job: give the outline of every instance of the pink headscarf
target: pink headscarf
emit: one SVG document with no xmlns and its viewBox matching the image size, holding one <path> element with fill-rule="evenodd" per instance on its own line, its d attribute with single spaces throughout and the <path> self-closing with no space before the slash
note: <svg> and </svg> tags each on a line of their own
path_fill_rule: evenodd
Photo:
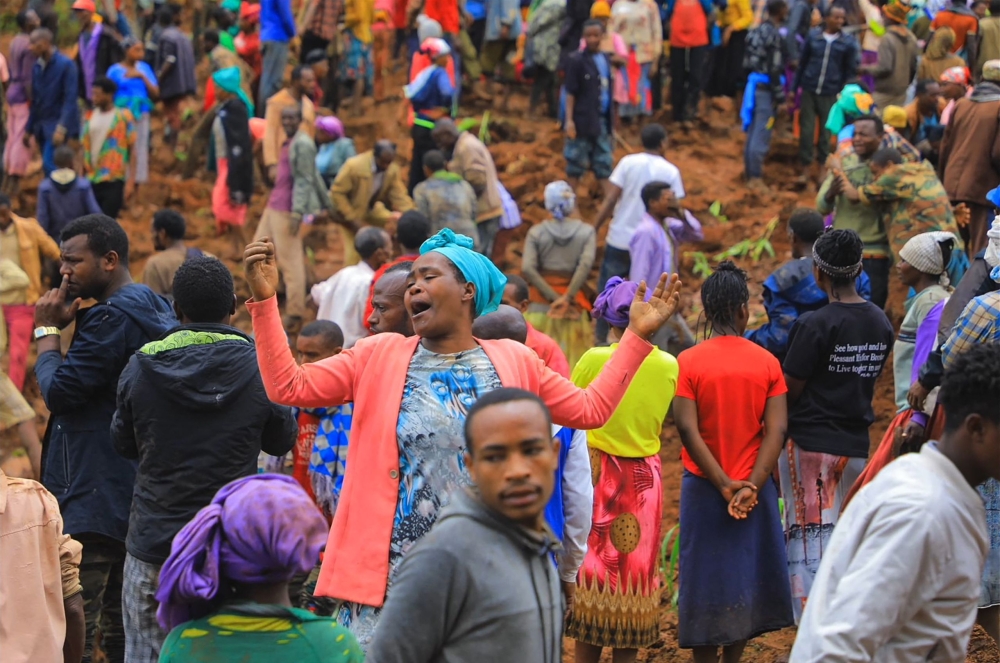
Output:
<svg viewBox="0 0 1000 663">
<path fill-rule="evenodd" d="M 318 116 L 315 121 L 315 127 L 323 131 L 336 139 L 344 137 L 344 129 L 343 124 L 336 116 Z"/>
</svg>

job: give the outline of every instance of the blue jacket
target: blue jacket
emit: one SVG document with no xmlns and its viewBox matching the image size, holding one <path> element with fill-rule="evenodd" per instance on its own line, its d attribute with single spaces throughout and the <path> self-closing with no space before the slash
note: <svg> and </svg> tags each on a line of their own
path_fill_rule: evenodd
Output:
<svg viewBox="0 0 1000 663">
<path fill-rule="evenodd" d="M 79 176 L 65 184 L 60 184 L 47 177 L 38 185 L 36 218 L 40 225 L 58 243 L 63 228 L 71 221 L 88 214 L 103 213 L 96 201 L 90 181 L 86 177 Z"/>
<path fill-rule="evenodd" d="M 50 61 L 44 67 L 40 58 L 34 65 L 32 76 L 32 98 L 26 131 L 41 141 L 48 141 L 55 131 L 57 126 L 65 126 L 67 138 L 78 138 L 80 130 L 80 118 L 77 104 L 78 78 L 77 68 L 74 61 L 57 51 Z"/>
<path fill-rule="evenodd" d="M 819 309 L 828 303 L 827 295 L 817 284 L 813 276 L 813 259 L 808 257 L 787 263 L 774 272 L 764 283 L 763 296 L 769 322 L 757 329 L 745 332 L 745 337 L 766 349 L 782 360 L 787 350 L 789 333 L 796 320 L 805 313 Z M 871 289 L 869 277 L 863 270 L 856 280 L 857 291 L 866 301 L 871 299 Z"/>
<path fill-rule="evenodd" d="M 521 35 L 522 25 L 519 0 L 486 0 L 486 16 L 485 41 L 494 41 L 499 40 L 502 26 L 506 24 L 510 27 L 509 39 L 515 40 Z"/>
<path fill-rule="evenodd" d="M 290 0 L 261 0 L 260 5 L 260 38 L 262 43 L 270 41 L 288 43 L 296 34 L 295 20 L 292 12 Z"/>
<path fill-rule="evenodd" d="M 801 88 L 805 91 L 822 96 L 836 96 L 849 81 L 855 77 L 860 63 L 860 47 L 854 36 L 842 31 L 833 42 L 828 42 L 823 35 L 824 29 L 816 28 L 811 31 L 802 47 L 793 87 L 794 91 Z"/>
<path fill-rule="evenodd" d="M 130 284 L 118 290 L 107 299 L 77 314 L 75 335 L 65 358 L 57 351 L 45 352 L 37 358 L 35 372 L 43 398 L 51 414 L 45 440 L 42 482 L 57 498 L 64 521 L 64 531 L 69 534 L 96 533 L 121 541 L 125 541 L 136 475 L 136 463 L 121 457 L 115 450 L 111 436 L 111 425 L 116 406 L 116 391 L 121 373 L 136 350 L 178 325 L 168 302 L 144 285 Z"/>
<path fill-rule="evenodd" d="M 566 62 L 564 83 L 565 93 L 575 97 L 574 113 L 573 120 L 576 126 L 578 138 L 598 138 L 605 132 L 610 133 L 612 125 L 612 116 L 615 104 L 612 96 L 607 112 L 602 115 L 599 103 L 602 85 L 599 71 L 591 54 L 586 51 L 578 51 L 571 54 Z M 614 76 L 614 70 L 606 53 L 601 53 L 597 55 L 606 59 L 608 70 Z"/>
</svg>

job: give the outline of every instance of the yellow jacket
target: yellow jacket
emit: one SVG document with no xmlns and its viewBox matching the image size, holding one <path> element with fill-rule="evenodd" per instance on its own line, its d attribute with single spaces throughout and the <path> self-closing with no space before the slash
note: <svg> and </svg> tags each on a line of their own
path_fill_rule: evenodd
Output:
<svg viewBox="0 0 1000 663">
<path fill-rule="evenodd" d="M 11 214 L 12 219 L 18 240 L 20 267 L 28 275 L 29 284 L 26 290 L 26 305 L 34 305 L 42 294 L 41 273 L 41 256 L 55 260 L 59 259 L 61 254 L 59 247 L 34 218 L 24 218 Z"/>
<path fill-rule="evenodd" d="M 281 116 L 284 108 L 296 107 L 300 105 L 286 88 L 276 93 L 267 100 L 265 110 L 265 131 L 263 141 L 263 152 L 264 164 L 268 166 L 277 165 L 282 147 L 287 138 L 281 123 Z M 311 100 L 303 94 L 301 102 L 302 121 L 299 128 L 313 139 L 315 135 L 315 107 Z"/>
<path fill-rule="evenodd" d="M 375 169 L 374 152 L 370 150 L 347 160 L 338 173 L 330 189 L 330 195 L 335 211 L 345 220 L 361 225 L 373 225 L 384 227 L 392 212 L 403 212 L 414 209 L 414 203 L 408 192 L 399 165 L 394 163 L 386 170 L 379 191 L 373 191 Z M 357 264 L 358 257 L 353 247 L 353 234 L 342 228 L 345 245 L 345 265 Z"/>
<path fill-rule="evenodd" d="M 732 27 L 734 31 L 744 31 L 749 29 L 753 22 L 754 18 L 754 14 L 751 5 L 750 0 L 730 0 L 727 5 L 725 10 L 719 15 L 718 25 L 723 28 Z"/>
<path fill-rule="evenodd" d="M 347 0 L 345 4 L 344 26 L 352 32 L 353 36 L 365 44 L 371 44 L 373 40 L 372 28 L 375 13 L 374 0 Z"/>
</svg>

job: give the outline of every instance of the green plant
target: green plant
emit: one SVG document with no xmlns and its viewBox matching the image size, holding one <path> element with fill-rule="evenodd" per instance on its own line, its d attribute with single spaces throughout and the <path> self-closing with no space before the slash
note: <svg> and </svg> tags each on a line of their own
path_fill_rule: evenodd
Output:
<svg viewBox="0 0 1000 663">
<path fill-rule="evenodd" d="M 720 201 L 716 200 L 710 205 L 709 209 L 709 213 L 718 220 L 723 223 L 729 223 L 729 220 L 727 216 L 722 214 L 722 205 Z"/>
<path fill-rule="evenodd" d="M 741 241 L 722 252 L 715 255 L 712 259 L 716 262 L 720 262 L 728 259 L 745 257 L 753 249 L 753 241 L 749 239 L 746 239 Z"/>
<path fill-rule="evenodd" d="M 490 140 L 489 126 L 490 112 L 485 111 L 480 125 L 479 140 L 485 144 L 489 144 Z"/>
<path fill-rule="evenodd" d="M 694 263 L 692 273 L 702 279 L 708 278 L 714 271 L 711 266 L 707 257 L 703 252 L 686 252 L 685 255 L 693 257 Z"/>
<path fill-rule="evenodd" d="M 661 545 L 660 564 L 660 569 L 665 591 L 670 598 L 670 608 L 676 610 L 679 596 L 679 586 L 676 580 L 677 570 L 679 561 L 680 541 L 679 523 L 666 532 Z M 673 539 L 673 543 L 671 547 L 671 539 Z"/>
</svg>

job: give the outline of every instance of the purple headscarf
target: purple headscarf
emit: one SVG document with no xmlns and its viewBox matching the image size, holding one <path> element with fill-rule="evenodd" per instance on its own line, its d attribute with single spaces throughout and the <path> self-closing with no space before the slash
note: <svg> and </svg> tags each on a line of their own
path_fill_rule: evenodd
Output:
<svg viewBox="0 0 1000 663">
<path fill-rule="evenodd" d="M 344 130 L 343 123 L 336 116 L 318 116 L 315 121 L 315 127 L 332 136 L 335 140 L 344 137 Z"/>
<path fill-rule="evenodd" d="M 174 538 L 170 555 L 161 569 L 159 586 L 156 596 L 159 605 L 157 616 L 160 626 L 167 632 L 181 623 L 212 613 L 224 579 L 247 584 L 275 583 L 290 580 L 295 574 L 311 571 L 319 560 L 319 553 L 326 541 L 327 523 L 301 486 L 291 477 L 274 474 L 257 474 L 233 481 L 220 489 L 209 505 L 202 509 Z"/>
<path fill-rule="evenodd" d="M 619 328 L 627 328 L 629 321 L 629 311 L 638 288 L 638 283 L 623 280 L 621 277 L 615 276 L 607 281 L 604 291 L 598 295 L 593 308 L 593 313 L 596 317 L 607 321 L 609 325 Z"/>
</svg>

